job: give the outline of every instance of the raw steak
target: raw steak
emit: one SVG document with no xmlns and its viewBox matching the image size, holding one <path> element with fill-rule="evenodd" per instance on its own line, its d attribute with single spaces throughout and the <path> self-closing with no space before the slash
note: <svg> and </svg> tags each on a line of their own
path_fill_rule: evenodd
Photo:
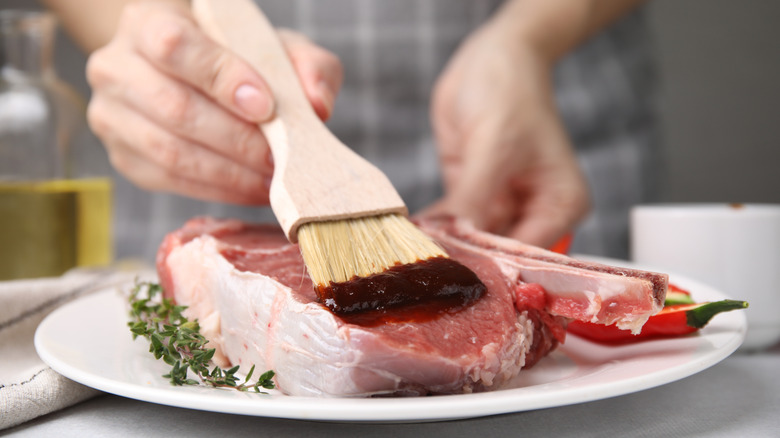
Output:
<svg viewBox="0 0 780 438">
<path fill-rule="evenodd" d="M 637 330 L 649 316 L 661 308 L 667 281 L 663 275 L 586 263 L 474 230 L 467 223 L 444 218 L 419 222 L 419 226 L 438 241 L 452 257 L 473 270 L 487 286 L 487 292 L 476 303 L 464 309 L 434 317 L 420 317 L 414 314 L 389 316 L 380 324 L 359 324 L 335 315 L 318 301 L 296 245 L 290 244 L 276 226 L 252 225 L 238 221 L 196 218 L 166 237 L 158 253 L 158 272 L 166 295 L 187 306 L 187 316 L 200 320 L 201 330 L 217 350 L 215 360 L 222 366 L 256 364 L 259 369 L 275 369 L 277 387 L 286 394 L 316 396 L 417 395 L 482 391 L 498 387 L 546 355 L 564 339 L 565 318 L 617 324 Z"/>
</svg>

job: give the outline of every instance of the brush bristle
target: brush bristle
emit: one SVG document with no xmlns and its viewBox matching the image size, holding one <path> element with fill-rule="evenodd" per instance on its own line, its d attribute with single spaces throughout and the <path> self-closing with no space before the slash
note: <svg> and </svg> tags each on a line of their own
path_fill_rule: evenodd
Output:
<svg viewBox="0 0 780 438">
<path fill-rule="evenodd" d="M 310 275 L 315 284 L 327 286 L 332 282 L 338 283 L 347 281 L 355 276 L 364 277 L 385 271 L 389 267 L 398 263 L 406 264 L 438 256 L 448 257 L 444 250 L 405 217 L 398 214 L 385 215 L 330 221 L 306 223 L 299 228 L 297 235 L 302 254 Z"/>
</svg>

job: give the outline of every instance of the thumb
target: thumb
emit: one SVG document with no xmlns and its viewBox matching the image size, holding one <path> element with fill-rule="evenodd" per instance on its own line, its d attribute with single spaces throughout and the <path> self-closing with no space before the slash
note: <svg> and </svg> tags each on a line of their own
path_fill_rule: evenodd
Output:
<svg viewBox="0 0 780 438">
<path fill-rule="evenodd" d="M 574 167 L 567 172 L 558 172 L 546 179 L 540 184 L 540 188 L 529 195 L 518 221 L 508 232 L 508 236 L 530 244 L 545 247 L 549 247 L 570 231 L 583 219 L 590 209 L 590 198 L 587 186 L 583 176 Z"/>
<path fill-rule="evenodd" d="M 278 32 L 295 69 L 305 92 L 317 115 L 323 120 L 327 120 L 332 113 L 336 96 L 340 89 L 343 79 L 343 67 L 338 57 L 331 52 L 317 45 L 301 33 L 281 28 Z"/>
<path fill-rule="evenodd" d="M 554 200 L 539 199 L 531 202 L 524 210 L 524 214 L 514 226 L 508 231 L 507 236 L 528 244 L 546 248 L 550 248 L 566 234 L 571 232 L 576 223 L 580 219 L 579 212 L 569 214 L 570 204 L 560 204 Z"/>
<path fill-rule="evenodd" d="M 538 176 L 538 180 L 534 184 L 533 190 L 524 190 L 525 196 L 523 208 L 519 212 L 517 221 L 507 233 L 508 236 L 527 243 L 543 247 L 549 247 L 567 233 L 571 232 L 578 222 L 582 220 L 590 209 L 590 197 L 587 183 L 572 154 L 560 154 L 555 161 L 555 168 L 550 167 L 546 172 Z"/>
</svg>

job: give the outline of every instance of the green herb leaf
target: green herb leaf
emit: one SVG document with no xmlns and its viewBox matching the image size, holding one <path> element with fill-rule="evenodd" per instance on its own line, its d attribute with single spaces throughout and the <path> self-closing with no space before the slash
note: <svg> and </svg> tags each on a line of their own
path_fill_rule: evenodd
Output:
<svg viewBox="0 0 780 438">
<path fill-rule="evenodd" d="M 204 348 L 208 341 L 199 331 L 198 320 L 189 321 L 183 314 L 186 306 L 175 305 L 172 300 L 163 297 L 159 302 L 154 298 L 162 292 L 160 284 L 137 281 L 129 296 L 131 322 L 127 322 L 134 340 L 141 335 L 150 342 L 150 351 L 156 359 L 161 359 L 172 366 L 170 372 L 162 376 L 170 381 L 171 385 L 198 385 L 199 381 L 188 377 L 190 372 L 194 373 L 204 385 L 216 387 L 230 387 L 244 392 L 250 389 L 258 393 L 266 393 L 259 388 L 275 389 L 273 378 L 275 374 L 271 369 L 265 372 L 253 383 L 249 382 L 255 370 L 254 364 L 250 369 L 243 383 L 239 384 L 235 374 L 240 370 L 239 366 L 224 370 L 210 363 L 215 353 L 215 348 Z"/>
</svg>

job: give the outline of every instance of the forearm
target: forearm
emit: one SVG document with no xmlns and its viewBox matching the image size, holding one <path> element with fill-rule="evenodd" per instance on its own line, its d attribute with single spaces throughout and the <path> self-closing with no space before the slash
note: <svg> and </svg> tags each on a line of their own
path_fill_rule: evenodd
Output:
<svg viewBox="0 0 780 438">
<path fill-rule="evenodd" d="M 108 43 L 114 34 L 123 8 L 128 4 L 137 0 L 40 0 L 44 5 L 57 15 L 63 27 L 70 36 L 87 54 Z M 186 0 L 157 0 L 186 5 L 190 4 Z"/>
<path fill-rule="evenodd" d="M 548 61 L 552 63 L 587 39 L 641 4 L 645 0 L 510 0 L 501 8 L 491 21 L 510 37 L 528 43 Z"/>
</svg>

